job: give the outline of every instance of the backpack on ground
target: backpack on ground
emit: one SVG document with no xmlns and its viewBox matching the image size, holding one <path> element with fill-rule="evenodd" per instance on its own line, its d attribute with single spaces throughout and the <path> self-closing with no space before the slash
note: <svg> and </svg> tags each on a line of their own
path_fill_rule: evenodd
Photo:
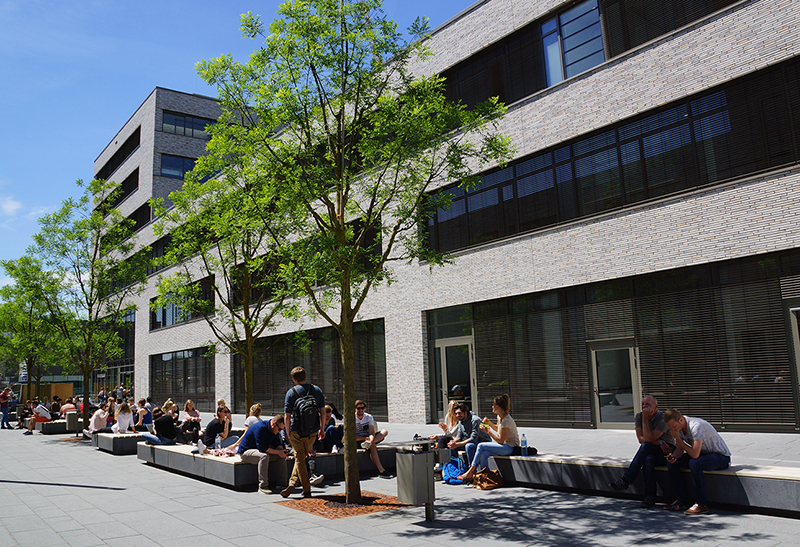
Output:
<svg viewBox="0 0 800 547">
<path fill-rule="evenodd" d="M 305 395 L 301 395 L 297 385 L 293 389 L 299 397 L 295 400 L 292 416 L 296 432 L 302 437 L 307 437 L 320 431 L 320 414 L 316 399 L 312 393 L 312 385 L 307 385 L 308 389 Z"/>
<path fill-rule="evenodd" d="M 443 480 L 446 484 L 457 485 L 463 484 L 464 482 L 458 479 L 458 476 L 467 472 L 466 464 L 458 457 L 451 457 L 451 460 L 443 465 L 442 470 L 442 476 Z"/>
</svg>

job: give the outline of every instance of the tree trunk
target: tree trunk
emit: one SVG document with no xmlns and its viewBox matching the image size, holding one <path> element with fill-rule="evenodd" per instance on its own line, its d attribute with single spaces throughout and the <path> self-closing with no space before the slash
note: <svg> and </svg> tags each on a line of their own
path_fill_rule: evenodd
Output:
<svg viewBox="0 0 800 547">
<path fill-rule="evenodd" d="M 362 504 L 358 463 L 355 418 L 355 383 L 353 337 L 353 317 L 347 317 L 343 315 L 339 331 L 343 373 L 343 391 L 344 407 L 343 411 L 345 428 L 344 445 L 344 454 L 346 497 L 346 504 Z"/>
<path fill-rule="evenodd" d="M 246 405 L 244 414 L 249 417 L 249 410 L 254 403 L 253 386 L 253 372 L 254 350 L 250 346 L 242 356 L 244 363 L 244 379 L 245 397 Z"/>
</svg>

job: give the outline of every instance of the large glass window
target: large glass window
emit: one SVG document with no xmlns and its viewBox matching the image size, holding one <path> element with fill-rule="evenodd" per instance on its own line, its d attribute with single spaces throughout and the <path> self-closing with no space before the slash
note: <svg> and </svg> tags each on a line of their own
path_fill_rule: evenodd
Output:
<svg viewBox="0 0 800 547">
<path fill-rule="evenodd" d="M 282 414 L 286 391 L 291 387 L 290 371 L 296 366 L 304 366 L 310 381 L 321 388 L 326 398 L 341 410 L 343 406 L 341 356 L 338 336 L 332 327 L 304 332 L 307 344 L 298 344 L 294 334 L 267 337 L 259 340 L 253 367 L 254 384 L 253 391 L 254 401 L 261 403 L 264 415 Z M 356 397 L 367 401 L 368 412 L 380 420 L 388 420 L 384 321 L 379 319 L 356 323 L 354 337 L 355 380 Z M 246 413 L 245 404 L 243 367 L 240 355 L 235 355 L 233 371 L 235 412 Z"/>
<path fill-rule="evenodd" d="M 192 399 L 199 410 L 206 412 L 213 412 L 216 404 L 215 397 L 215 369 L 213 356 L 207 356 L 209 348 L 196 348 L 187 350 L 158 354 L 150 356 L 150 394 L 156 404 L 162 404 L 166 399 L 171 398 L 181 406 L 186 399 Z"/>
<path fill-rule="evenodd" d="M 452 198 L 451 207 L 437 211 L 428 223 L 431 245 L 439 250 L 450 251 L 638 203 L 642 201 L 756 173 L 800 160 L 797 139 L 800 134 L 800 99 L 795 90 L 800 81 L 800 57 L 718 87 L 514 161 L 510 166 L 487 173 L 475 187 L 466 192 L 458 187 L 444 189 Z"/>
<path fill-rule="evenodd" d="M 214 120 L 190 116 L 182 114 L 164 111 L 162 121 L 162 131 L 175 134 L 184 135 L 205 140 L 209 140 L 210 136 L 205 130 L 206 127 L 214 123 Z"/>
<path fill-rule="evenodd" d="M 197 318 L 203 315 L 198 311 L 185 309 L 176 303 L 170 303 L 164 306 L 156 306 L 157 297 L 150 300 L 150 331 L 154 330 Z M 214 276 L 210 276 L 195 283 L 201 292 L 202 298 L 213 305 L 214 299 Z"/>
</svg>

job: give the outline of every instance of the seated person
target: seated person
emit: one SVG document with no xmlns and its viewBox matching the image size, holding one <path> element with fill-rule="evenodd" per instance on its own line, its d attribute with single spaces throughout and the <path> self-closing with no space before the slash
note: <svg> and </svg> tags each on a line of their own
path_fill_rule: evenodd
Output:
<svg viewBox="0 0 800 547">
<path fill-rule="evenodd" d="M 116 424 L 111 427 L 113 432 L 122 434 L 130 432 L 135 433 L 135 430 L 133 413 L 127 402 L 124 402 L 117 406 L 116 417 Z"/>
<path fill-rule="evenodd" d="M 61 418 L 65 418 L 67 413 L 73 413 L 77 412 L 77 407 L 75 406 L 73 398 L 68 398 L 65 402 L 60 408 L 59 413 Z M 52 412 L 52 405 L 51 407 L 51 414 Z"/>
<path fill-rule="evenodd" d="M 369 414 L 365 412 L 366 404 L 363 400 L 357 400 L 355 404 L 356 410 L 356 435 L 357 441 L 361 442 L 362 448 L 369 451 L 370 458 L 375 465 L 379 472 L 379 476 L 383 478 L 391 478 L 392 474 L 385 470 L 380 460 L 377 450 L 377 444 L 381 442 L 388 434 L 387 430 L 383 429 L 376 433 L 374 418 Z"/>
<path fill-rule="evenodd" d="M 16 428 L 19 429 L 24 429 L 25 419 L 29 418 L 33 416 L 33 402 L 27 399 L 24 405 L 19 405 L 17 414 L 18 422 Z"/>
<path fill-rule="evenodd" d="M 138 406 L 136 412 L 137 419 L 136 420 L 135 430 L 141 432 L 151 432 L 152 429 L 153 417 L 151 410 L 146 407 L 146 400 L 141 398 L 138 402 Z"/>
<path fill-rule="evenodd" d="M 239 437 L 230 435 L 231 426 L 231 411 L 226 407 L 218 407 L 216 416 L 208 425 L 205 430 L 202 441 L 198 440 L 197 445 L 200 453 L 203 453 L 205 448 L 215 448 L 215 439 L 218 434 L 221 441 L 221 449 L 233 445 L 237 441 Z"/>
<path fill-rule="evenodd" d="M 163 408 L 155 408 L 153 411 L 153 419 L 154 433 L 142 433 L 142 438 L 146 440 L 149 444 L 158 445 L 173 445 L 179 442 L 183 444 L 189 444 L 180 429 L 176 427 L 172 415 L 164 412 Z"/>
<path fill-rule="evenodd" d="M 183 422 L 181 428 L 184 433 L 188 433 L 194 436 L 196 431 L 198 435 L 201 429 L 201 417 L 199 411 L 196 409 L 192 400 L 188 399 L 185 403 L 182 415 L 182 420 Z"/>
<path fill-rule="evenodd" d="M 281 432 L 284 428 L 284 415 L 277 415 L 268 421 L 260 420 L 248 428 L 241 438 L 237 452 L 244 463 L 257 464 L 259 480 L 259 491 L 266 494 L 271 494 L 283 489 L 288 485 L 288 474 L 286 462 L 286 458 L 289 453 L 283 442 Z M 273 484 L 269 482 L 269 470 L 271 462 L 275 462 L 274 466 L 276 479 Z"/>
<path fill-rule="evenodd" d="M 32 435 L 35 427 L 35 423 L 49 422 L 52 421 L 49 410 L 46 407 L 43 402 L 39 402 L 37 406 L 33 410 L 33 419 L 29 420 L 28 430 L 24 432 L 24 435 Z"/>
<path fill-rule="evenodd" d="M 714 427 L 703 419 L 684 416 L 676 409 L 670 407 L 663 417 L 676 443 L 675 450 L 666 457 L 668 468 L 678 499 L 667 508 L 674 511 L 684 510 L 684 514 L 699 514 L 708 512 L 704 471 L 724 470 L 730 466 L 731 454 L 726 444 Z M 694 482 L 695 504 L 686 510 L 688 503 L 681 471 L 682 467 L 690 469 Z"/>
<path fill-rule="evenodd" d="M 343 448 L 343 440 L 344 428 L 343 424 L 337 424 L 336 419 L 342 420 L 342 415 L 330 404 L 326 404 L 324 408 L 326 428 L 325 431 L 325 437 L 320 441 L 316 441 L 315 448 L 318 452 L 322 452 L 326 453 L 337 452 Z"/>
<path fill-rule="evenodd" d="M 455 409 L 458 404 L 457 400 L 450 400 L 448 407 L 448 411 L 444 422 L 438 424 L 444 433 L 440 434 L 436 434 L 429 437 L 430 440 L 437 440 L 437 448 L 440 449 L 446 448 L 449 441 L 457 438 L 459 427 L 459 421 L 455 415 Z"/>
<path fill-rule="evenodd" d="M 52 420 L 56 420 L 60 418 L 60 407 L 61 409 L 60 398 L 54 394 L 52 404 L 51 402 L 49 410 L 50 412 Z"/>
<path fill-rule="evenodd" d="M 647 395 L 642 400 L 641 405 L 642 411 L 635 415 L 635 432 L 640 445 L 627 471 L 615 482 L 609 485 L 615 490 L 625 490 L 635 479 L 641 469 L 643 473 L 645 490 L 645 497 L 641 504 L 641 508 L 649 508 L 655 506 L 657 490 L 655 466 L 666 464 L 665 455 L 673 452 L 675 448 L 675 442 L 665 421 L 663 412 L 659 411 L 657 401 L 654 396 Z"/>
<path fill-rule="evenodd" d="M 475 454 L 466 473 L 458 476 L 458 480 L 471 481 L 476 473 L 488 467 L 488 459 L 492 456 L 504 456 L 511 455 L 516 447 L 520 447 L 520 439 L 515 422 L 509 413 L 510 405 L 510 397 L 505 394 L 494 398 L 492 410 L 497 416 L 496 424 L 491 422 L 489 418 L 484 418 L 482 427 L 492 440 L 487 443 L 480 443 L 477 447 Z"/>
<path fill-rule="evenodd" d="M 251 426 L 261 421 L 262 408 L 260 403 L 255 403 L 250 407 L 249 414 L 244 423 L 245 431 Z"/>
<path fill-rule="evenodd" d="M 103 432 L 112 432 L 110 428 L 106 427 L 106 423 L 108 404 L 105 402 L 101 402 L 98 410 L 94 412 L 90 420 L 90 424 L 89 428 L 83 430 L 84 435 L 91 438 L 92 434 L 96 432 L 98 433 Z"/>
<path fill-rule="evenodd" d="M 447 446 L 451 449 L 451 457 L 458 457 L 458 450 L 465 450 L 467 455 L 468 461 L 472 462 L 476 453 L 478 444 L 483 443 L 490 442 L 491 440 L 487 432 L 481 426 L 482 422 L 481 418 L 472 413 L 466 403 L 461 402 L 455 406 L 454 413 L 459 423 L 459 427 L 456 438 L 448 442 Z"/>
</svg>

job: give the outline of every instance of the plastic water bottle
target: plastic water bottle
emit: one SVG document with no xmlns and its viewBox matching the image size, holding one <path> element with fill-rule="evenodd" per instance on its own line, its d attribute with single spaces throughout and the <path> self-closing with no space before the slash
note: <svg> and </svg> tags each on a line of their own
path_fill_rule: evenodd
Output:
<svg viewBox="0 0 800 547">
<path fill-rule="evenodd" d="M 527 440 L 525 434 L 523 434 L 521 440 L 521 455 L 524 457 L 528 456 L 528 449 Z"/>
<path fill-rule="evenodd" d="M 214 445 L 217 450 L 221 449 L 221 438 L 219 434 L 217 434 L 215 440 L 215 445 Z"/>
</svg>

